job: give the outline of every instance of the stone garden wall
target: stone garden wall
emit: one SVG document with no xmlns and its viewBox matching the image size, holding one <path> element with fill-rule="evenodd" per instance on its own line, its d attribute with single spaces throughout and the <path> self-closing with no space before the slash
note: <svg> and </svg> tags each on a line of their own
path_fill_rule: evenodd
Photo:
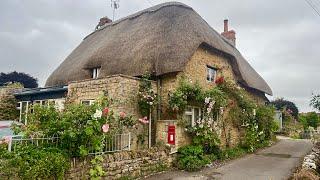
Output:
<svg viewBox="0 0 320 180">
<path fill-rule="evenodd" d="M 302 165 L 298 170 L 293 176 L 292 179 L 295 180 L 307 179 L 308 180 L 319 180 L 320 176 L 320 142 L 316 142 L 314 146 L 309 154 L 305 156 L 303 160 Z"/>
<path fill-rule="evenodd" d="M 122 75 L 114 75 L 103 78 L 92 80 L 92 79 L 80 81 L 72 82 L 68 85 L 68 96 L 67 101 L 71 102 L 80 103 L 84 100 L 95 100 L 100 96 L 107 92 L 109 97 L 113 99 L 113 104 L 110 108 L 117 113 L 124 111 L 127 115 L 131 115 L 137 119 L 142 117 L 139 112 L 138 99 L 138 95 L 139 89 L 140 79 L 138 78 Z M 144 139 L 145 140 L 141 140 L 142 134 L 145 134 L 145 128 L 140 125 L 132 129 L 128 129 L 125 131 L 131 132 L 132 137 L 131 142 L 131 147 L 133 150 L 140 149 L 147 147 L 148 141 L 146 135 L 143 135 Z M 156 82 L 152 81 L 152 85 L 156 91 Z M 153 119 L 157 116 L 153 115 Z"/>
<path fill-rule="evenodd" d="M 118 179 L 122 177 L 133 178 L 141 177 L 149 175 L 156 172 L 163 171 L 172 166 L 173 157 L 170 155 L 168 150 L 164 148 L 154 148 L 137 151 L 126 151 L 103 155 L 104 162 L 102 163 L 104 171 L 108 174 L 102 179 L 112 180 L 110 179 Z M 74 161 L 73 166 L 70 171 L 66 175 L 66 179 L 72 179 L 76 180 L 81 179 L 89 179 L 90 159 L 79 161 Z"/>
</svg>

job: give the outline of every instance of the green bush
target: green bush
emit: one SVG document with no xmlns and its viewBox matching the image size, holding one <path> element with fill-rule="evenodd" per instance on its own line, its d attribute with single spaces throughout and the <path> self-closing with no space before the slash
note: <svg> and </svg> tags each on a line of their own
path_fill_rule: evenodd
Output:
<svg viewBox="0 0 320 180">
<path fill-rule="evenodd" d="M 41 135 L 50 137 L 55 136 L 59 136 L 59 148 L 66 151 L 70 157 L 82 157 L 88 155 L 89 152 L 97 151 L 101 151 L 103 147 L 102 142 L 107 139 L 112 137 L 115 134 L 121 133 L 125 127 L 131 127 L 136 124 L 136 120 L 133 116 L 124 114 L 124 112 L 116 113 L 109 108 L 111 105 L 112 100 L 105 96 L 101 96 L 92 106 L 87 106 L 80 104 L 66 104 L 65 109 L 61 112 L 56 109 L 53 105 L 43 106 L 36 105 L 31 108 L 28 117 L 28 126 L 21 128 L 20 131 L 28 137 Z M 104 133 L 102 127 L 108 125 L 109 128 Z M 20 132 L 17 128 L 16 133 Z"/>
<path fill-rule="evenodd" d="M 264 132 L 264 139 L 262 140 L 271 140 L 274 132 L 277 131 L 277 126 L 274 117 L 275 113 L 275 109 L 271 106 L 259 106 L 257 109 L 256 113 L 256 117 L 259 128 L 258 129 L 259 132 Z"/>
<path fill-rule="evenodd" d="M 210 161 L 209 157 L 205 156 L 203 150 L 201 146 L 197 146 L 190 145 L 186 146 L 179 148 L 178 152 L 177 163 L 178 168 L 181 169 L 189 171 L 196 171 L 200 169 L 205 165 L 209 163 Z"/>
<path fill-rule="evenodd" d="M 65 153 L 60 150 L 56 148 L 42 148 L 31 146 L 26 146 L 24 147 L 18 147 L 15 153 L 4 152 L 0 154 L 0 178 L 5 178 L 5 177 L 9 178 L 26 179 L 64 179 L 64 174 L 69 168 L 69 164 L 68 159 Z"/>
<path fill-rule="evenodd" d="M 219 158 L 223 160 L 226 159 L 234 159 L 242 156 L 248 152 L 243 148 L 239 147 L 234 147 L 236 148 L 230 148 L 223 151 L 221 153 Z"/>
</svg>

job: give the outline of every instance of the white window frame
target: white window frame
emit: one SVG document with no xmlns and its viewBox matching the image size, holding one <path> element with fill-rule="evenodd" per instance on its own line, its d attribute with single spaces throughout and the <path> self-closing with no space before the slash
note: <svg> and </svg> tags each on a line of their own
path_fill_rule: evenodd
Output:
<svg viewBox="0 0 320 180">
<path fill-rule="evenodd" d="M 19 104 L 20 105 L 18 109 L 20 110 L 19 117 L 19 122 L 22 122 L 24 120 L 23 124 L 24 123 L 26 126 L 27 124 L 27 117 L 29 109 L 29 103 L 30 105 L 31 101 L 20 101 Z M 21 111 L 23 111 L 22 104 L 25 103 L 26 103 L 26 108 L 24 112 Z M 25 113 L 25 119 L 22 119 L 22 113 Z"/>
<path fill-rule="evenodd" d="M 213 67 L 209 66 L 205 66 L 207 67 L 207 77 L 206 77 L 208 82 L 215 82 L 217 73 L 217 69 Z M 213 71 L 213 74 L 210 72 Z M 209 80 L 208 78 L 209 76 Z"/>
<path fill-rule="evenodd" d="M 191 121 L 191 126 L 195 126 L 195 122 L 199 119 L 196 119 L 195 110 L 198 109 L 199 115 L 200 118 L 202 114 L 201 108 L 194 106 L 187 106 L 186 110 L 187 109 L 191 108 L 191 111 L 185 110 L 184 115 L 187 116 L 192 116 Z"/>
<path fill-rule="evenodd" d="M 86 104 L 83 103 L 85 102 L 89 102 L 88 105 L 89 106 L 94 104 L 95 100 L 93 99 L 83 99 L 82 101 L 81 99 L 81 104 L 86 105 Z"/>
<path fill-rule="evenodd" d="M 97 79 L 99 77 L 100 71 L 101 68 L 93 68 L 92 71 L 92 79 Z"/>
</svg>

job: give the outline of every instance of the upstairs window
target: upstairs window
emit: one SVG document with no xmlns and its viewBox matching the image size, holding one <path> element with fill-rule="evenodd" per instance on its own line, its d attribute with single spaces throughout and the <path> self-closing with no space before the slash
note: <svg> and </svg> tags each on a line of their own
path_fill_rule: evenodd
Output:
<svg viewBox="0 0 320 180">
<path fill-rule="evenodd" d="M 94 68 L 90 71 L 93 71 L 91 72 L 92 76 L 91 78 L 96 79 L 99 77 L 100 69 L 101 68 Z"/>
<path fill-rule="evenodd" d="M 207 81 L 210 82 L 215 82 L 216 74 L 217 70 L 215 68 L 208 66 L 207 67 Z"/>
</svg>

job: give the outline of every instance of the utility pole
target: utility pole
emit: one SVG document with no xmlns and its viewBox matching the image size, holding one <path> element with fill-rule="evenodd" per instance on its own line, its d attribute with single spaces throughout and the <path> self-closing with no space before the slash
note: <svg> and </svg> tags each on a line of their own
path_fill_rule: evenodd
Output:
<svg viewBox="0 0 320 180">
<path fill-rule="evenodd" d="M 115 10 L 119 8 L 120 6 L 119 7 L 120 0 L 111 0 L 111 6 L 113 9 L 113 17 L 112 21 L 114 21 L 115 17 Z"/>
</svg>

